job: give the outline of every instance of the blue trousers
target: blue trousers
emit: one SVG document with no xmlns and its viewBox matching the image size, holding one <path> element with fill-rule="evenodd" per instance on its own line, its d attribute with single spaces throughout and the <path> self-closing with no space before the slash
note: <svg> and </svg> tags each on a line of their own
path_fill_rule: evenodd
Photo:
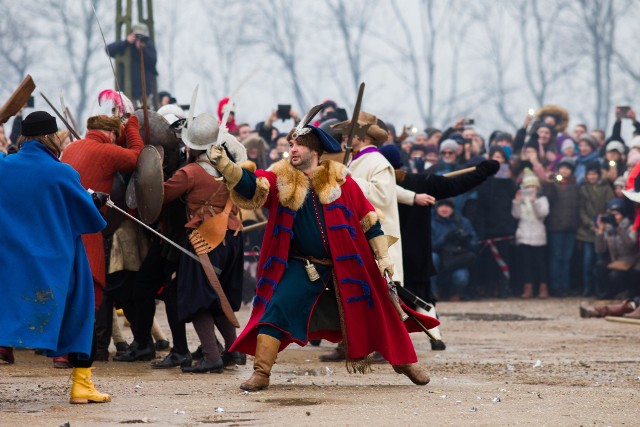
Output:
<svg viewBox="0 0 640 427">
<path fill-rule="evenodd" d="M 576 235 L 576 231 L 554 231 L 548 233 L 549 269 L 549 282 L 552 292 L 556 295 L 565 295 L 568 293 L 570 281 L 571 261 L 575 245 Z"/>
</svg>

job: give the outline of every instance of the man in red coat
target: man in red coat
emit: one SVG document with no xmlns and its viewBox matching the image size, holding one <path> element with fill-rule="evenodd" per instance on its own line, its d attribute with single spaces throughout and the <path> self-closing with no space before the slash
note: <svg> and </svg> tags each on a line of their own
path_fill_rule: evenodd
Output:
<svg viewBox="0 0 640 427">
<path fill-rule="evenodd" d="M 137 117 L 131 115 L 123 128 L 119 117 L 97 116 L 90 117 L 87 121 L 87 132 L 84 139 L 72 143 L 64 150 L 61 160 L 70 165 L 80 174 L 80 180 L 83 187 L 99 192 L 110 194 L 114 176 L 118 172 L 130 173 L 135 169 L 138 156 L 144 145 L 139 133 L 139 123 Z M 82 235 L 89 261 L 94 281 L 96 309 L 100 307 L 106 280 L 104 246 L 102 232 Z M 120 137 L 124 129 L 125 147 L 116 144 L 116 140 Z"/>
<path fill-rule="evenodd" d="M 245 391 L 255 391 L 268 387 L 271 369 L 278 352 L 292 342 L 305 346 L 309 339 L 345 340 L 348 369 L 363 373 L 369 368 L 370 360 L 367 356 L 377 350 L 392 364 L 396 372 L 406 375 L 414 384 L 425 385 L 430 381 L 428 375 L 417 366 L 417 357 L 408 333 L 419 329 L 412 319 L 402 322 L 388 295 L 388 289 L 382 275 L 385 271 L 393 275 L 393 266 L 388 257 L 388 239 L 383 233 L 374 209 L 341 163 L 328 160 L 320 163 L 319 159 L 323 152 L 340 152 L 341 148 L 337 141 L 319 128 L 306 125 L 311 119 L 302 122 L 288 134 L 290 157 L 274 164 L 271 171 L 258 170 L 254 173 L 240 167 L 228 159 L 222 149 L 216 146 L 209 149 L 208 156 L 227 182 L 233 200 L 240 208 L 253 209 L 263 205 L 270 210 L 260 257 L 254 305 L 249 322 L 230 350 L 255 355 L 254 372 L 251 378 L 239 387 Z M 439 322 L 433 318 L 413 312 L 428 329 L 437 326 Z"/>
</svg>

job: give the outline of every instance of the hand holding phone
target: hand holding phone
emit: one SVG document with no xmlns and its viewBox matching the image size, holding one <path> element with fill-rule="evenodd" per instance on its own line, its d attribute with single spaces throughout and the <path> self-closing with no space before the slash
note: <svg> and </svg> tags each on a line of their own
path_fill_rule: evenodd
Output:
<svg viewBox="0 0 640 427">
<path fill-rule="evenodd" d="M 276 111 L 277 118 L 282 120 L 284 121 L 289 119 L 290 117 L 291 109 L 291 105 L 278 105 L 277 112 Z"/>
</svg>

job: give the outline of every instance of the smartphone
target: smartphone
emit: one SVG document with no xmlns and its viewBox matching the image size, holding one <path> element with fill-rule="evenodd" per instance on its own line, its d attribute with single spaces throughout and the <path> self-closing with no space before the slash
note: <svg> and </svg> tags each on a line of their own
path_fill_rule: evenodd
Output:
<svg viewBox="0 0 640 427">
<path fill-rule="evenodd" d="M 30 97 L 27 102 L 26 106 L 29 108 L 34 108 L 34 96 L 30 96 Z"/>
<path fill-rule="evenodd" d="M 472 118 L 468 118 L 470 119 L 465 119 L 463 122 L 464 126 L 473 125 L 475 124 L 475 120 Z"/>
<path fill-rule="evenodd" d="M 288 120 L 290 117 L 291 105 L 278 105 L 277 110 L 277 117 L 282 120 Z"/>
<path fill-rule="evenodd" d="M 619 112 L 621 118 L 627 118 L 627 115 L 630 109 L 630 106 L 618 106 Z"/>
</svg>

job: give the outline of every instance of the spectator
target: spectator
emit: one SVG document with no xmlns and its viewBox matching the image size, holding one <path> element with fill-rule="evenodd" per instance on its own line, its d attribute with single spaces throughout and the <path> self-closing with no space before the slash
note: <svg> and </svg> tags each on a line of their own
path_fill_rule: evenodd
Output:
<svg viewBox="0 0 640 427">
<path fill-rule="evenodd" d="M 278 130 L 274 125 L 274 124 L 278 119 L 277 109 L 273 109 L 267 120 L 257 125 L 256 129 L 262 138 L 269 143 L 270 147 L 274 148 L 278 139 L 282 137 Z M 290 117 L 296 125 L 300 119 L 297 112 L 291 108 L 290 113 Z M 288 143 L 287 145 L 287 152 L 288 150 Z"/>
<path fill-rule="evenodd" d="M 424 145 L 428 145 L 433 146 L 437 148 L 439 144 L 442 133 L 443 132 L 438 129 L 434 128 L 428 128 L 424 130 L 428 138 L 426 144 Z"/>
<path fill-rule="evenodd" d="M 594 279 L 596 260 L 596 256 L 594 244 L 595 240 L 594 225 L 594 221 L 597 216 L 605 212 L 608 201 L 614 196 L 610 186 L 600 181 L 601 175 L 601 169 L 598 161 L 592 161 L 586 165 L 585 181 L 579 185 L 579 223 L 576 238 L 582 250 L 582 279 L 583 285 L 582 296 L 591 296 L 594 289 Z"/>
<path fill-rule="evenodd" d="M 606 149 L 604 167 L 605 172 L 603 178 L 610 183 L 613 183 L 618 177 L 623 175 L 626 171 L 625 147 L 622 142 L 613 140 L 606 145 Z"/>
<path fill-rule="evenodd" d="M 640 134 L 640 123 L 636 119 L 636 115 L 633 109 L 629 108 L 625 113 L 617 106 L 615 110 L 616 120 L 614 123 L 611 135 L 607 141 L 613 141 L 611 140 L 621 141 L 624 145 L 624 140 L 621 135 L 622 119 L 630 119 L 634 128 L 633 135 L 635 136 Z"/>
<path fill-rule="evenodd" d="M 260 137 L 256 134 L 253 134 L 243 140 L 242 144 L 246 147 L 248 160 L 253 161 L 256 165 L 257 169 L 266 169 L 268 165 L 267 158 L 266 154 L 268 147 L 267 143 Z"/>
<path fill-rule="evenodd" d="M 243 123 L 239 125 L 238 126 L 238 132 L 237 139 L 239 142 L 243 142 L 244 138 L 245 139 L 251 134 L 252 130 L 249 124 L 247 123 Z"/>
<path fill-rule="evenodd" d="M 516 228 L 516 220 L 510 215 L 511 202 L 515 195 L 516 189 L 512 176 L 506 153 L 503 147 L 494 144 L 489 151 L 490 159 L 499 162 L 500 168 L 494 177 L 490 177 L 478 189 L 478 215 L 474 224 L 476 230 L 479 237 L 484 243 L 480 250 L 478 266 L 481 286 L 480 294 L 489 297 L 498 296 L 503 298 L 511 295 L 510 276 L 511 278 L 510 264 L 512 241 Z M 503 270 L 499 264 L 499 257 L 507 264 L 507 271 Z M 497 250 L 497 255 L 493 253 L 492 246 Z"/>
<path fill-rule="evenodd" d="M 138 23 L 133 26 L 131 32 L 125 40 L 115 41 L 107 46 L 107 52 L 111 57 L 115 57 L 119 55 L 129 55 L 130 59 L 130 76 L 131 86 L 129 95 L 132 101 L 142 101 L 142 90 L 141 68 L 140 50 L 142 53 L 144 63 L 146 90 L 148 98 L 156 92 L 156 83 L 157 73 L 156 69 L 157 57 L 156 49 L 154 45 L 150 40 L 150 34 L 148 26 L 143 23 Z"/>
<path fill-rule="evenodd" d="M 606 214 L 598 216 L 596 220 L 595 241 L 596 252 L 603 255 L 603 260 L 597 266 L 599 281 L 599 285 L 596 296 L 601 299 L 610 299 L 622 294 L 628 293 L 628 285 L 636 283 L 640 278 L 638 261 L 637 234 L 627 215 L 623 201 L 614 197 L 608 204 Z"/>
<path fill-rule="evenodd" d="M 518 224 L 516 232 L 516 242 L 520 260 L 525 260 L 522 265 L 522 276 L 524 281 L 522 298 L 532 298 L 534 283 L 538 282 L 538 297 L 543 298 L 548 297 L 546 247 L 547 243 L 546 232 L 544 221 L 549 213 L 549 203 L 547 198 L 542 194 L 540 181 L 530 169 L 526 168 L 520 189 L 516 193 L 512 205 L 511 212 L 514 218 L 518 220 Z"/>
<path fill-rule="evenodd" d="M 270 165 L 284 158 L 288 157 L 289 145 L 287 138 L 287 134 L 280 134 L 276 141 L 275 148 L 272 148 L 269 153 L 268 163 Z"/>
<path fill-rule="evenodd" d="M 584 134 L 578 142 L 578 154 L 576 158 L 576 163 L 575 176 L 577 184 L 581 184 L 584 180 L 586 169 L 586 164 L 592 161 L 597 161 L 599 158 L 598 146 L 597 140 L 592 136 L 588 134 Z"/>
<path fill-rule="evenodd" d="M 434 216 L 431 223 L 433 243 L 433 262 L 439 273 L 433 283 L 435 288 L 434 294 L 438 295 L 440 290 L 446 289 L 446 295 L 450 301 L 459 301 L 469 282 L 470 275 L 469 270 L 475 261 L 478 242 L 476 234 L 467 218 L 454 214 L 454 204 L 452 199 L 444 199 L 437 203 Z"/>
<path fill-rule="evenodd" d="M 573 131 L 572 138 L 575 141 L 579 140 L 582 135 L 587 133 L 587 127 L 585 124 L 581 123 L 575 126 Z"/>
<path fill-rule="evenodd" d="M 549 277 L 550 287 L 553 295 L 561 297 L 568 296 L 570 280 L 571 262 L 575 246 L 577 225 L 578 225 L 579 193 L 573 174 L 575 167 L 575 161 L 570 158 L 564 158 L 560 160 L 556 177 L 547 189 L 549 204 L 549 214 L 547 218 L 547 224 L 549 255 Z M 567 138 L 565 142 L 571 139 Z"/>
<path fill-rule="evenodd" d="M 158 94 L 158 105 L 157 107 L 158 109 L 166 105 L 172 104 L 176 104 L 177 102 L 168 91 L 160 91 Z"/>
</svg>

